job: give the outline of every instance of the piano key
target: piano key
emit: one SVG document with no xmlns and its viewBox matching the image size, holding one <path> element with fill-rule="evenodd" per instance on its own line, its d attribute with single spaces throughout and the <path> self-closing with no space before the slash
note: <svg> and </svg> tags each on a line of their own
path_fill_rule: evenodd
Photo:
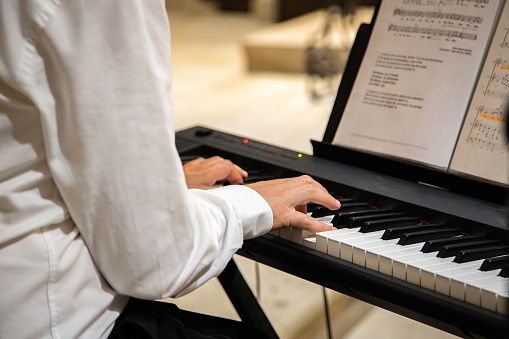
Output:
<svg viewBox="0 0 509 339">
<path fill-rule="evenodd" d="M 495 283 L 502 282 L 505 278 L 498 277 L 496 271 L 491 271 L 485 272 L 478 270 L 465 270 L 459 273 L 457 271 L 454 276 L 450 278 L 450 296 L 456 299 L 466 301 L 468 293 L 469 303 L 480 305 L 480 292 L 481 288 Z"/>
<path fill-rule="evenodd" d="M 477 271 L 482 263 L 482 260 L 472 262 L 459 264 L 452 261 L 441 261 L 431 265 L 420 267 L 418 273 L 420 277 L 420 281 L 419 285 L 428 289 L 433 290 L 446 295 L 450 295 L 450 278 L 459 275 L 466 274 Z M 411 275 L 414 273 L 413 269 L 409 267 L 408 274 Z M 437 258 L 437 259 L 444 260 L 444 259 Z"/>
<path fill-rule="evenodd" d="M 489 286 L 489 287 L 481 291 L 481 307 L 496 312 L 503 314 L 507 314 L 507 308 L 503 306 L 507 305 L 507 299 L 509 295 L 509 284 L 505 283 L 499 284 Z M 506 301 L 503 300 L 505 297 Z"/>
<path fill-rule="evenodd" d="M 404 234 L 399 240 L 398 244 L 403 245 L 418 243 L 423 243 L 428 240 L 438 239 L 440 238 L 444 238 L 460 234 L 460 229 L 442 229 L 440 230 L 431 230 Z"/>
<path fill-rule="evenodd" d="M 243 179 L 243 183 L 246 184 L 253 183 L 257 182 L 264 181 L 272 180 L 281 178 L 280 176 L 264 174 L 263 173 L 259 175 L 250 175 L 246 178 Z"/>
<path fill-rule="evenodd" d="M 369 205 L 368 203 L 358 202 L 355 202 L 351 203 L 342 203 L 340 209 L 335 210 L 331 210 L 327 208 L 320 206 L 316 208 L 312 211 L 312 217 L 320 217 L 337 214 L 341 211 L 346 212 L 352 212 L 362 210 L 366 210 Z"/>
<path fill-rule="evenodd" d="M 413 217 L 402 217 L 398 218 L 394 218 L 368 221 L 363 222 L 361 228 L 361 232 L 365 233 L 383 230 L 390 228 L 401 227 L 405 226 L 416 225 L 420 223 L 419 218 Z M 358 218 L 361 219 L 362 217 Z"/>
<path fill-rule="evenodd" d="M 305 247 L 313 249 L 316 249 L 316 236 L 312 236 L 314 237 L 308 237 L 304 239 L 303 244 Z"/>
<path fill-rule="evenodd" d="M 393 276 L 399 278 L 399 279 L 408 281 L 416 285 L 420 285 L 421 276 L 420 272 L 421 268 L 427 266 L 438 263 L 443 263 L 441 262 L 437 262 L 436 252 L 424 253 L 420 252 L 411 255 L 393 259 Z M 445 259 L 447 261 L 451 263 L 452 259 Z"/>
<path fill-rule="evenodd" d="M 354 261 L 362 263 L 365 259 L 366 267 L 392 276 L 392 258 L 388 263 L 389 257 L 414 254 L 418 252 L 422 246 L 422 244 L 417 244 L 406 246 L 397 245 L 397 239 L 393 240 L 380 240 L 378 242 L 374 242 L 363 244 L 359 244 L 354 250 Z M 385 255 L 385 259 L 381 258 Z M 385 263 L 381 264 L 383 260 Z"/>
<path fill-rule="evenodd" d="M 349 212 L 344 212 L 340 209 L 338 214 L 335 215 L 332 221 L 333 225 L 338 228 L 346 226 L 347 223 L 350 218 L 362 216 L 387 214 L 390 213 L 390 209 L 377 209 L 372 208 L 364 210 Z M 393 213 L 394 216 L 402 216 L 404 213 Z"/>
<path fill-rule="evenodd" d="M 488 290 L 495 286 L 500 286 L 509 284 L 508 278 L 504 278 L 497 276 L 492 277 L 488 277 L 473 281 L 469 281 L 464 284 L 466 293 L 465 301 L 469 303 L 473 304 L 477 306 L 481 306 L 481 298 L 483 290 Z M 480 272 L 483 274 L 489 274 L 494 272 L 490 271 L 488 272 Z M 455 280 L 452 282 L 456 282 L 459 280 Z"/>
<path fill-rule="evenodd" d="M 422 224 L 420 225 L 416 225 L 408 226 L 397 228 L 390 228 L 386 229 L 382 237 L 383 240 L 395 239 L 399 238 L 405 234 L 405 233 L 409 233 L 422 230 L 430 230 L 439 229 L 443 228 L 443 226 L 439 224 Z"/>
<path fill-rule="evenodd" d="M 475 240 L 482 240 L 484 237 L 467 235 L 457 236 L 448 238 L 432 240 L 426 241 L 422 249 L 423 253 L 439 251 L 441 247 L 446 245 L 467 242 Z"/>
<path fill-rule="evenodd" d="M 359 244 L 355 245 L 352 250 L 352 262 L 360 266 L 367 267 L 366 259 L 366 255 L 368 251 L 374 248 L 378 248 L 381 252 L 384 249 L 390 250 L 394 250 L 393 246 L 396 245 L 397 239 L 396 241 L 392 240 L 388 241 L 382 240 L 384 241 L 383 248 L 380 244 L 380 240 L 372 241 L 367 243 Z M 369 268 L 378 271 L 378 262 L 370 264 Z M 378 257 L 375 259 L 378 261 Z"/>
<path fill-rule="evenodd" d="M 315 234 L 309 231 L 297 228 L 292 228 L 291 233 L 291 241 L 298 244 L 303 245 L 305 239 Z"/>
<path fill-rule="evenodd" d="M 284 227 L 279 229 L 279 237 L 286 240 L 291 241 L 292 237 L 292 228 L 290 227 Z"/>
<path fill-rule="evenodd" d="M 409 250 L 419 251 L 422 245 L 420 244 L 408 245 L 404 247 L 397 244 L 398 238 L 393 240 L 381 240 L 377 243 L 373 242 L 368 244 L 360 245 L 355 248 L 353 253 L 355 262 L 365 262 L 365 267 L 369 268 L 376 271 L 380 271 L 380 256 L 389 253 L 397 251 L 404 249 Z"/>
<path fill-rule="evenodd" d="M 382 214 L 370 215 L 358 216 L 350 218 L 347 222 L 346 225 L 347 228 L 354 228 L 361 227 L 364 223 L 368 221 L 383 220 L 398 218 L 400 217 L 402 218 L 406 217 L 401 213 L 384 213 Z"/>
<path fill-rule="evenodd" d="M 422 243 L 418 243 L 409 245 L 400 245 L 401 239 L 397 243 L 400 247 L 396 250 L 391 252 L 383 253 L 379 254 L 379 271 L 388 275 L 393 275 L 393 270 L 394 260 L 401 263 L 404 263 L 404 257 L 413 256 L 418 255 L 422 257 L 424 255 L 428 255 L 431 253 L 424 253 L 420 252 L 420 248 L 422 247 Z M 427 258 L 433 257 L 433 252 L 430 257 L 429 255 Z"/>
<path fill-rule="evenodd" d="M 500 241 L 496 240 L 475 240 L 477 241 L 472 241 L 458 244 L 446 245 L 441 248 L 438 253 L 438 257 L 442 258 L 456 256 L 462 251 L 470 249 L 482 248 L 487 246 L 500 244 Z"/>
<path fill-rule="evenodd" d="M 338 197 L 335 193 L 329 192 L 329 194 L 335 198 L 341 202 L 339 203 L 345 204 L 343 203 L 355 202 L 355 200 L 354 199 L 342 198 Z M 313 202 L 309 202 L 308 204 L 307 202 L 307 211 L 310 212 L 311 212 L 318 207 L 322 207 L 322 205 Z"/>
<path fill-rule="evenodd" d="M 497 294 L 497 313 L 503 314 L 505 315 L 509 315 L 509 290 L 504 290 L 499 293 L 490 291 L 490 293 L 494 293 Z"/>
<path fill-rule="evenodd" d="M 501 270 L 500 274 L 498 274 L 502 277 L 507 277 L 505 278 L 509 277 L 509 265 L 504 265 Z"/>
<path fill-rule="evenodd" d="M 487 258 L 483 263 L 480 268 L 481 271 L 487 271 L 497 269 L 502 269 L 504 266 L 509 264 L 509 255 L 503 255 L 505 256 L 501 256 L 492 258 Z"/>
<path fill-rule="evenodd" d="M 329 237 L 328 241 L 327 250 L 327 254 L 339 258 L 340 256 L 341 247 L 343 243 L 349 240 L 356 239 L 361 239 L 361 241 L 365 241 L 362 233 L 358 232 L 358 230 L 354 231 L 350 229 L 344 229 L 346 230 L 350 230 L 350 232 L 346 231 L 341 234 L 337 234 Z M 380 238 L 381 235 L 376 235 L 377 238 Z"/>
<path fill-rule="evenodd" d="M 483 259 L 495 256 L 506 255 L 504 254 L 509 254 L 509 246 L 492 246 L 484 248 L 461 251 L 459 255 L 455 257 L 454 262 L 463 262 L 472 261 L 480 259 Z"/>
<path fill-rule="evenodd" d="M 353 249 L 355 245 L 359 245 L 363 243 L 371 242 L 380 239 L 384 231 L 380 231 L 378 232 L 374 232 L 367 235 L 363 235 L 342 240 L 340 249 L 339 253 L 339 257 L 344 260 L 351 262 L 353 261 Z"/>
<path fill-rule="evenodd" d="M 337 237 L 345 234 L 346 233 L 354 233 L 358 232 L 358 229 L 339 229 L 335 230 L 327 231 L 316 233 L 316 250 L 317 250 L 323 253 L 327 253 L 328 239 L 331 237 Z"/>
<path fill-rule="evenodd" d="M 295 243 L 302 244 L 304 243 L 304 239 L 315 234 L 301 229 L 297 229 L 289 227 L 284 228 L 279 230 L 278 236 L 283 239 L 288 240 Z M 331 226 L 331 221 L 333 217 L 331 216 L 324 216 L 324 217 L 317 218 L 315 219 L 330 226 Z M 310 215 L 310 213 L 307 214 Z"/>
</svg>

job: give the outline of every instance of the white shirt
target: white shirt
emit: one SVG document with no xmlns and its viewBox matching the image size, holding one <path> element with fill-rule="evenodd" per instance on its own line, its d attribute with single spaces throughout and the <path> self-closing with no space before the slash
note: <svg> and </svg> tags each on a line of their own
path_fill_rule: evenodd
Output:
<svg viewBox="0 0 509 339">
<path fill-rule="evenodd" d="M 266 233 L 272 226 L 271 208 L 255 191 L 243 186 L 230 186 L 208 191 L 188 190 L 174 142 L 171 90 L 171 61 L 169 28 L 163 0 L 82 1 L 72 0 L 1 0 L 0 5 L 0 273 L 0 338 L 105 338 L 128 300 L 126 295 L 149 299 L 184 295 L 220 273 L 244 239 Z"/>
</svg>

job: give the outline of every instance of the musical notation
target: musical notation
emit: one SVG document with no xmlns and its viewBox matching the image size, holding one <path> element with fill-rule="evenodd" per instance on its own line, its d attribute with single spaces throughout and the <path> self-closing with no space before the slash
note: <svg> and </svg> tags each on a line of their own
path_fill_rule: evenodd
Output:
<svg viewBox="0 0 509 339">
<path fill-rule="evenodd" d="M 403 4 L 412 5 L 430 6 L 443 7 L 455 5 L 465 6 L 484 7 L 489 4 L 490 0 L 403 0 Z"/>
<path fill-rule="evenodd" d="M 505 123 L 507 123 L 507 117 L 505 117 L 503 107 L 492 108 L 482 105 L 477 108 L 477 115 L 470 131 L 467 141 L 468 144 L 472 144 L 484 149 L 489 150 L 506 152 L 508 147 L 508 142 L 505 136 Z"/>
<path fill-rule="evenodd" d="M 439 11 L 429 11 L 409 10 L 399 9 L 399 8 L 394 11 L 394 16 L 409 17 L 415 18 L 430 19 L 448 20 L 455 21 L 480 24 L 483 22 L 483 18 L 479 16 L 462 15 L 455 13 L 446 13 Z"/>
<path fill-rule="evenodd" d="M 445 29 L 427 28 L 413 26 L 409 26 L 389 25 L 389 32 L 408 33 L 412 33 L 425 35 L 439 37 L 457 38 L 473 40 L 477 40 L 477 34 Z"/>
</svg>

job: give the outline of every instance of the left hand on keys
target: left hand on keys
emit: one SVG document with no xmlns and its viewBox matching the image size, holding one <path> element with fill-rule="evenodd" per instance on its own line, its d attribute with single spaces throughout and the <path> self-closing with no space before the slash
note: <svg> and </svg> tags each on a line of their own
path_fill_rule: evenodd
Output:
<svg viewBox="0 0 509 339">
<path fill-rule="evenodd" d="M 206 159 L 200 157 L 183 165 L 186 182 L 188 188 L 208 189 L 220 186 L 227 182 L 231 184 L 243 184 L 243 179 L 248 176 L 247 172 L 243 170 L 238 166 L 232 163 L 230 160 L 224 159 L 218 156 L 214 156 Z"/>
</svg>

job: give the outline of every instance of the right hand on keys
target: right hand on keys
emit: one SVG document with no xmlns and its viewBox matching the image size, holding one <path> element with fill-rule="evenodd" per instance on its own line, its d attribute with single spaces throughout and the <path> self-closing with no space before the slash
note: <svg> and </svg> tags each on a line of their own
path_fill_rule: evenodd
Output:
<svg viewBox="0 0 509 339">
<path fill-rule="evenodd" d="M 283 227 L 293 227 L 307 230 L 314 233 L 331 230 L 331 227 L 314 219 L 306 214 L 306 204 L 309 202 L 314 202 L 332 210 L 340 208 L 340 203 L 328 193 L 324 187 L 307 175 L 304 175 L 299 177 L 258 182 L 247 186 L 258 192 L 268 203 L 272 209 L 274 220 L 272 230 L 279 229 Z"/>
</svg>

